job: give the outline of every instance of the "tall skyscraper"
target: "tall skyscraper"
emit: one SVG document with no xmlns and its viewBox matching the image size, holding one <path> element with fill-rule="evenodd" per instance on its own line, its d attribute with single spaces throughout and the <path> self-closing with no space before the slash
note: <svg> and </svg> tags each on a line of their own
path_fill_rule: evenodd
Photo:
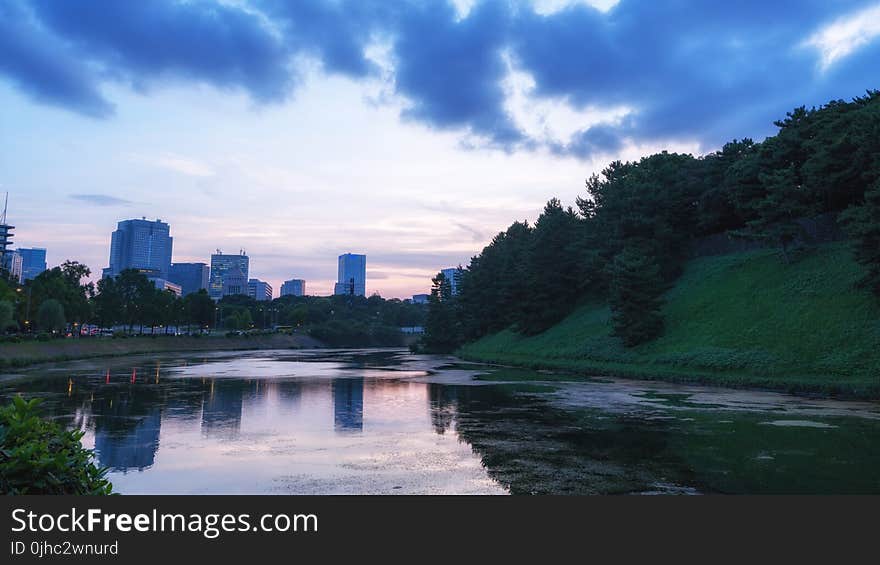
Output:
<svg viewBox="0 0 880 565">
<path fill-rule="evenodd" d="M 356 254 L 346 253 L 338 257 L 338 279 L 334 289 L 334 294 L 339 295 L 350 295 L 365 296 L 366 278 L 366 256 Z"/>
<path fill-rule="evenodd" d="M 170 226 L 160 220 L 152 221 L 145 218 L 125 220 L 118 223 L 117 230 L 112 233 L 109 267 L 103 270 L 103 277 L 112 277 L 117 275 L 125 269 L 137 269 L 145 272 L 150 276 L 164 279 L 168 277 L 171 261 L 173 239 L 170 235 Z"/>
<path fill-rule="evenodd" d="M 280 296 L 305 296 L 305 280 L 301 279 L 291 279 L 283 283 L 280 290 Z"/>
<path fill-rule="evenodd" d="M 273 297 L 273 288 L 269 283 L 256 279 L 249 279 L 247 285 L 247 295 L 258 301 L 271 301 Z"/>
<path fill-rule="evenodd" d="M 247 294 L 247 287 L 249 267 L 249 258 L 242 249 L 238 255 L 224 254 L 219 250 L 211 256 L 210 281 L 208 287 L 209 294 L 215 301 L 220 300 L 223 296 L 239 294 Z"/>
<path fill-rule="evenodd" d="M 47 270 L 46 255 L 46 248 L 20 248 L 16 251 L 22 256 L 22 281 L 34 279 L 43 272 Z"/>
<path fill-rule="evenodd" d="M 459 294 L 460 290 L 461 279 L 464 271 L 459 267 L 455 267 L 453 268 L 448 268 L 441 271 L 445 277 L 450 283 L 451 289 L 451 293 L 454 297 Z"/>
<path fill-rule="evenodd" d="M 194 263 L 173 263 L 170 268 L 168 280 L 180 286 L 183 296 L 208 288 L 210 267 L 205 263 L 196 262 Z"/>
</svg>

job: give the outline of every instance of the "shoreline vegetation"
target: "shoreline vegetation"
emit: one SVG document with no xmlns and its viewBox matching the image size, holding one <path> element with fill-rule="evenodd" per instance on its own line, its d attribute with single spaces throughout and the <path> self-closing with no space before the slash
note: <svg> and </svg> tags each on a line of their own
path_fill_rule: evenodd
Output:
<svg viewBox="0 0 880 565">
<path fill-rule="evenodd" d="M 121 338 L 71 338 L 19 343 L 0 343 L 0 371 L 42 363 L 71 361 L 94 358 L 171 352 L 282 349 L 306 349 L 326 346 L 321 341 L 306 335 L 275 334 L 253 335 L 244 334 L 228 336 L 140 336 Z"/>
<path fill-rule="evenodd" d="M 563 321 L 541 334 L 527 337 L 506 329 L 461 347 L 456 354 L 465 360 L 506 366 L 561 371 L 586 377 L 609 376 L 770 390 L 799 394 L 880 400 L 880 307 L 867 290 L 852 290 L 862 272 L 845 242 L 819 246 L 790 266 L 779 262 L 773 249 L 690 260 L 680 278 L 666 296 L 662 312 L 666 323 L 664 334 L 655 341 L 630 349 L 614 338 L 610 307 L 599 302 L 582 304 Z M 517 380 L 516 371 L 503 371 L 492 379 Z M 552 375 L 548 379 L 570 378 L 564 375 Z"/>
</svg>

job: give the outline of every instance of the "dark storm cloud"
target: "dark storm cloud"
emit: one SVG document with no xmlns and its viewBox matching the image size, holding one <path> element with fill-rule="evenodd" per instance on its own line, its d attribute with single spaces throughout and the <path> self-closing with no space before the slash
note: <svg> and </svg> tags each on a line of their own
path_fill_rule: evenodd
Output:
<svg viewBox="0 0 880 565">
<path fill-rule="evenodd" d="M 622 1 L 606 13 L 578 3 L 550 15 L 537 14 L 528 1 L 479 0 L 463 19 L 446 0 L 400 2 L 356 0 L 278 2 L 263 0 L 230 4 L 206 0 L 133 2 L 82 0 L 75 2 L 10 0 L 0 11 L 0 71 L 34 99 L 92 116 L 107 116 L 113 109 L 98 88 L 105 81 L 125 81 L 138 87 L 162 82 L 167 76 L 246 90 L 258 103 L 285 100 L 297 83 L 292 58 L 301 54 L 319 59 L 325 71 L 359 79 L 379 72 L 363 51 L 375 39 L 391 45 L 394 89 L 411 103 L 403 116 L 438 128 L 470 131 L 492 146 L 513 150 L 546 145 L 555 153 L 585 155 L 619 149 L 626 139 L 639 141 L 685 139 L 717 144 L 729 138 L 770 133 L 772 120 L 795 106 L 860 95 L 865 88 L 875 88 L 877 46 L 868 45 L 823 73 L 818 68 L 818 52 L 803 43 L 817 29 L 872 2 L 861 0 L 800 0 L 721 2 L 709 0 L 654 2 Z M 603 123 L 576 133 L 568 143 L 530 139 L 507 113 L 502 82 L 508 71 L 505 56 L 519 69 L 534 77 L 536 95 L 568 101 L 575 108 L 629 107 L 635 111 L 619 123 Z"/>
<path fill-rule="evenodd" d="M 426 4 L 419 8 L 407 11 L 401 16 L 395 31 L 394 51 L 397 61 L 395 80 L 398 91 L 412 100 L 414 105 L 406 115 L 442 127 L 470 127 L 475 133 L 487 136 L 504 146 L 521 140 L 522 136 L 503 109 L 504 95 L 500 82 L 507 71 L 501 55 L 508 38 L 511 16 L 508 3 L 491 1 L 477 4 L 466 18 L 456 23 L 452 5 L 444 2 Z"/>
<path fill-rule="evenodd" d="M 599 126 L 576 137 L 571 149 L 583 153 L 598 149 L 615 149 L 622 137 L 651 138 L 697 137 L 715 143 L 730 137 L 756 134 L 758 129 L 767 131 L 772 120 L 795 105 L 827 102 L 831 98 L 859 95 L 874 79 L 868 65 L 853 69 L 850 91 L 817 72 L 816 53 L 802 44 L 818 27 L 871 2 L 853 1 L 798 0 L 723 2 L 700 0 L 668 2 L 642 2 L 624 0 L 606 14 L 579 4 L 546 17 L 528 13 L 517 19 L 512 41 L 516 61 L 534 76 L 538 95 L 567 98 L 578 105 L 610 106 L 621 103 L 636 108 L 637 113 L 619 127 Z"/>
<path fill-rule="evenodd" d="M 178 76 L 210 83 L 222 87 L 243 87 L 257 100 L 269 101 L 283 99 L 291 88 L 291 76 L 287 69 L 287 55 L 280 42 L 271 34 L 258 15 L 240 8 L 213 2 L 181 2 L 174 0 L 151 0 L 147 2 L 121 2 L 114 0 L 78 0 L 74 2 L 60 2 L 52 0 L 34 0 L 30 2 L 35 14 L 46 27 L 70 42 L 72 49 L 104 64 L 108 73 L 117 74 L 135 84 L 164 76 Z"/>
<path fill-rule="evenodd" d="M 56 38 L 43 32 L 20 4 L 10 3 L 0 3 L 0 76 L 4 75 L 23 91 L 36 100 L 49 105 L 60 106 L 96 118 L 105 117 L 113 112 L 113 106 L 103 98 L 88 70 L 81 62 L 70 56 Z"/>
</svg>

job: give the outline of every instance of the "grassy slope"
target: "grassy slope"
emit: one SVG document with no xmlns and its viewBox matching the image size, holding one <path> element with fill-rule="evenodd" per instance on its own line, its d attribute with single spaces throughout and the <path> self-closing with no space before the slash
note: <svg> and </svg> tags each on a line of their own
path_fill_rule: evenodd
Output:
<svg viewBox="0 0 880 565">
<path fill-rule="evenodd" d="M 568 318 L 541 335 L 525 338 L 506 330 L 461 348 L 461 356 L 472 360 L 617 375 L 694 381 L 739 386 L 754 386 L 880 398 L 880 306 L 869 293 L 853 287 L 862 274 L 845 244 L 831 244 L 820 247 L 788 266 L 772 250 L 697 259 L 689 263 L 674 288 L 669 291 L 664 312 L 666 332 L 659 340 L 627 351 L 610 333 L 610 311 L 606 305 L 589 304 L 579 307 Z"/>
</svg>

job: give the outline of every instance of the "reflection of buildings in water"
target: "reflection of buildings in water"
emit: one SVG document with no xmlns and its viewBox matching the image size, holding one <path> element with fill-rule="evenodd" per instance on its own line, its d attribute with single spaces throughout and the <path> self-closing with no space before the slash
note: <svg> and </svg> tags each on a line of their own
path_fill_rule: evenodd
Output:
<svg viewBox="0 0 880 565">
<path fill-rule="evenodd" d="M 242 410 L 243 387 L 250 385 L 236 381 L 232 381 L 221 379 L 211 379 L 208 390 L 206 391 L 203 405 L 201 426 L 202 432 L 206 437 L 214 437 L 224 439 L 231 439 L 237 437 L 240 429 Z"/>
<path fill-rule="evenodd" d="M 247 379 L 242 386 L 242 399 L 243 403 L 261 402 L 274 393 L 274 387 L 272 381 L 261 379 Z"/>
<path fill-rule="evenodd" d="M 167 419 L 182 422 L 186 421 L 189 422 L 200 420 L 205 393 L 202 386 L 195 386 L 195 383 L 182 382 L 173 389 L 169 391 L 164 400 L 163 417 Z"/>
<path fill-rule="evenodd" d="M 332 391 L 334 406 L 334 429 L 338 431 L 361 431 L 363 427 L 363 401 L 364 377 L 345 379 L 336 379 L 332 381 Z"/>
<path fill-rule="evenodd" d="M 428 384 L 428 391 L 429 403 L 432 426 L 437 434 L 443 434 L 451 427 L 456 415 L 457 400 L 457 395 L 455 387 L 445 386 L 437 384 Z"/>
<path fill-rule="evenodd" d="M 131 469 L 143 470 L 153 465 L 159 443 L 161 420 L 160 412 L 157 408 L 150 411 L 146 416 L 136 419 L 133 427 L 126 426 L 121 429 L 108 425 L 108 420 L 101 418 L 97 419 L 97 423 L 95 431 L 95 449 L 98 461 L 101 466 L 116 470 L 125 471 Z"/>
<path fill-rule="evenodd" d="M 279 400 L 292 405 L 298 405 L 301 401 L 303 390 L 301 383 L 290 381 L 282 381 L 277 384 L 276 390 Z"/>
</svg>

